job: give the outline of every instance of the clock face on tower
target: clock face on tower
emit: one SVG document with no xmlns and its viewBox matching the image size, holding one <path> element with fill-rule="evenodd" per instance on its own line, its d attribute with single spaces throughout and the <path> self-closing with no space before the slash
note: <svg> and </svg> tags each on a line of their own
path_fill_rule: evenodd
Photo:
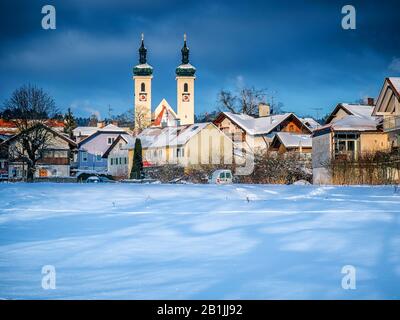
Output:
<svg viewBox="0 0 400 320">
<path fill-rule="evenodd" d="M 186 93 L 185 93 L 183 94 L 182 95 L 182 101 L 185 102 L 190 102 L 190 94 Z"/>
<path fill-rule="evenodd" d="M 147 101 L 147 94 L 145 93 L 140 93 L 139 96 L 139 101 Z"/>
</svg>

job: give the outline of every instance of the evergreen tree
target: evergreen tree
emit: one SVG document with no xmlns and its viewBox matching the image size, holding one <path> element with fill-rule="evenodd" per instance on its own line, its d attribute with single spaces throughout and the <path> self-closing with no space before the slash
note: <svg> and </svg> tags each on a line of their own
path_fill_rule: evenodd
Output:
<svg viewBox="0 0 400 320">
<path fill-rule="evenodd" d="M 64 132 L 68 134 L 68 135 L 72 140 L 73 136 L 73 131 L 77 126 L 77 124 L 72 112 L 70 108 L 68 108 L 67 112 L 64 116 L 64 122 L 65 126 L 64 128 Z"/>
<path fill-rule="evenodd" d="M 142 149 L 141 140 L 137 138 L 135 142 L 134 153 L 133 158 L 133 162 L 131 171 L 130 176 L 131 179 L 140 179 L 142 178 L 143 164 L 142 153 Z"/>
</svg>

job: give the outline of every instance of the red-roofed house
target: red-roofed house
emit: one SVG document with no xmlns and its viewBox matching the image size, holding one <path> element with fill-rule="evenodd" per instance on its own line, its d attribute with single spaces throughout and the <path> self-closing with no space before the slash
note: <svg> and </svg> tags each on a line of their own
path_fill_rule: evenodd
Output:
<svg viewBox="0 0 400 320">
<path fill-rule="evenodd" d="M 0 118 L 0 134 L 5 135 L 14 135 L 18 133 L 18 128 L 15 123 L 11 120 L 7 120 L 3 119 Z M 44 122 L 49 127 L 58 132 L 62 132 L 65 126 L 63 121 L 59 120 L 56 120 L 50 119 Z"/>
</svg>

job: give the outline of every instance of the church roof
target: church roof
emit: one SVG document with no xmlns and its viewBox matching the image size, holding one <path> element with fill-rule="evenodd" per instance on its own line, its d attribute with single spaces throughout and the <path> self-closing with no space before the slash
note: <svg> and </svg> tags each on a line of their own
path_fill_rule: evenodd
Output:
<svg viewBox="0 0 400 320">
<path fill-rule="evenodd" d="M 154 112 L 154 119 L 152 123 L 153 126 L 160 126 L 162 125 L 162 121 L 166 119 L 167 123 L 170 121 L 174 121 L 178 118 L 175 112 L 169 104 L 164 98 L 156 108 Z"/>
</svg>

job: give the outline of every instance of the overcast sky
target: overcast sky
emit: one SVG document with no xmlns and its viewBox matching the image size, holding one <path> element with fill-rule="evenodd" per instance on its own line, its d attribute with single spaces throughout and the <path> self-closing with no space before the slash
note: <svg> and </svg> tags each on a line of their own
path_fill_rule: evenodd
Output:
<svg viewBox="0 0 400 320">
<path fill-rule="evenodd" d="M 221 89 L 234 89 L 242 85 L 266 89 L 285 105 L 283 109 L 305 115 L 324 115 L 340 102 L 352 102 L 367 96 L 376 97 L 386 76 L 400 76 L 400 42 L 398 36 L 400 28 L 400 1 L 357 1 L 299 0 L 253 1 L 125 0 L 71 0 L 67 1 L 1 0 L 0 8 L 0 101 L 9 97 L 14 89 L 26 83 L 36 84 L 52 94 L 61 110 L 71 107 L 76 115 L 85 116 L 96 113 L 103 117 L 108 115 L 108 104 L 112 107 L 114 115 L 133 108 L 133 91 L 132 68 L 137 63 L 141 32 L 145 33 L 145 43 L 148 50 L 148 62 L 154 67 L 153 90 L 153 108 L 165 97 L 174 109 L 176 105 L 175 67 L 180 63 L 183 33 L 187 32 L 190 51 L 190 62 L 197 68 L 195 113 L 215 110 L 217 94 Z M 346 4 L 354 4 L 357 15 L 357 30 L 345 30 L 341 29 L 342 7 Z M 57 30 L 43 30 L 41 9 L 46 3 L 56 6 Z"/>
</svg>

